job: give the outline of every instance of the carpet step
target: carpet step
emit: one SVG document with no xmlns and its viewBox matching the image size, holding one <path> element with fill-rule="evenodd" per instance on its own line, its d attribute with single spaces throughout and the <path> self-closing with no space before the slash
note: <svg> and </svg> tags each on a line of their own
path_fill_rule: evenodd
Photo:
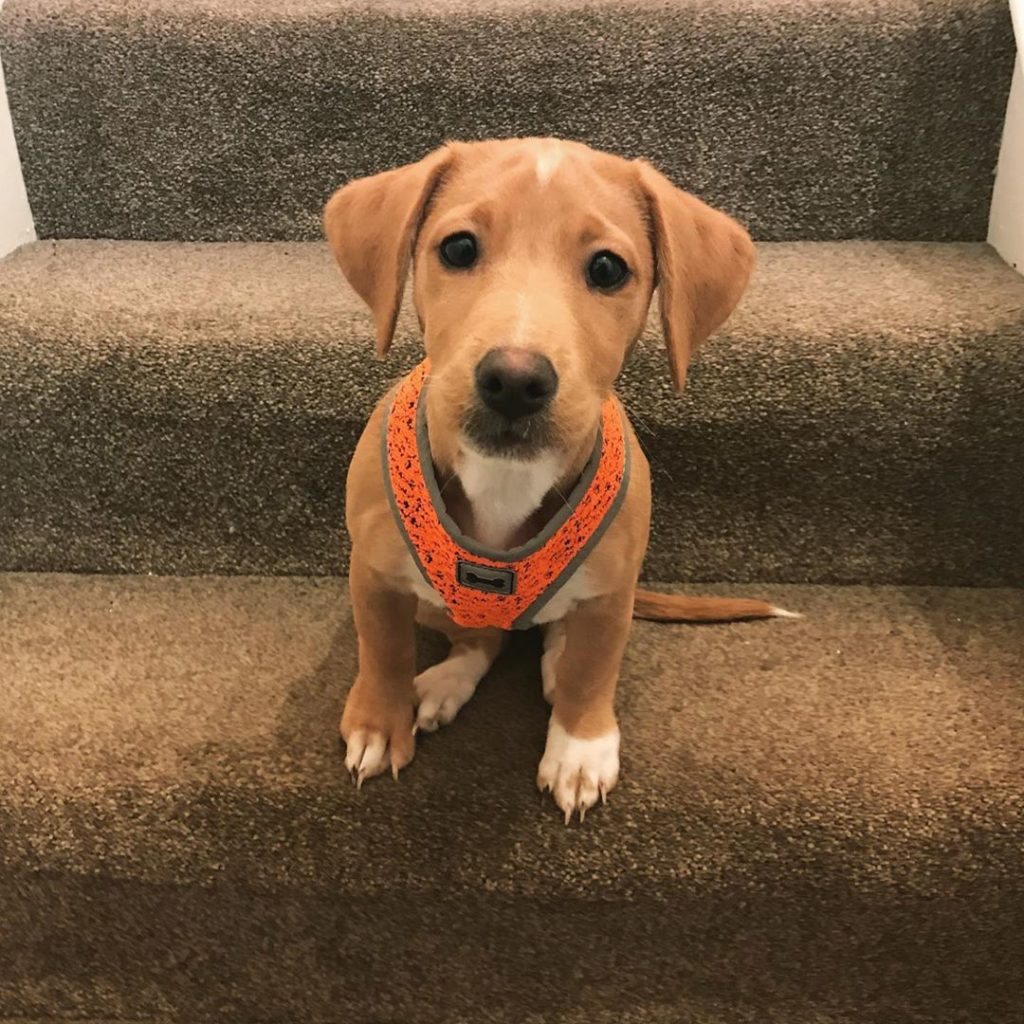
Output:
<svg viewBox="0 0 1024 1024">
<path fill-rule="evenodd" d="M 0 264 L 0 568 L 28 570 L 320 575 L 346 570 L 343 497 L 347 460 L 375 400 L 420 353 L 414 317 L 404 313 L 393 358 L 379 365 L 371 355 L 369 316 L 345 286 L 324 245 L 84 242 L 36 243 Z M 654 320 L 620 386 L 653 465 L 654 529 L 646 572 L 650 578 L 999 585 L 1024 584 L 1024 519 L 1019 502 L 1024 473 L 1024 282 L 983 246 L 965 244 L 763 243 L 755 284 L 728 327 L 693 366 L 685 397 L 672 395 Z"/>
<path fill-rule="evenodd" d="M 882 1022 L 967 1020 L 1006 1024 L 1019 1020 L 1024 918 L 1023 591 L 747 586 L 713 590 L 758 595 L 805 613 L 802 620 L 694 627 L 638 623 L 627 652 L 619 698 L 624 774 L 608 803 L 568 829 L 533 784 L 546 726 L 534 634 L 519 635 L 454 725 L 419 740 L 416 758 L 402 776 L 353 788 L 343 769 L 335 723 L 354 670 L 355 647 L 343 580 L 0 575 L 0 729 L 0 1015 L 215 1021 L 513 1021 Z M 441 657 L 439 641 L 423 637 L 421 666 Z"/>
<path fill-rule="evenodd" d="M 541 0 L 393 0 L 371 4 L 300 0 L 275 5 L 240 0 L 7 0 L 0 23 L 0 45 L 29 196 L 40 236 L 210 240 L 313 239 L 319 236 L 319 211 L 329 192 L 351 178 L 415 159 L 445 139 L 552 133 L 657 162 L 672 178 L 747 222 L 757 237 L 768 240 L 836 239 L 980 240 L 986 237 L 989 200 L 1014 56 L 1013 34 L 1006 0 L 933 0 L 927 3 L 832 0 L 577 0 L 549 5 Z"/>
</svg>

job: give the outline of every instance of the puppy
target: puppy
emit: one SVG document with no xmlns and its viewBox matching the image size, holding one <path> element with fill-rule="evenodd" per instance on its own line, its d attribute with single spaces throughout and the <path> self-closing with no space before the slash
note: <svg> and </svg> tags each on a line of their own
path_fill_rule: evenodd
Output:
<svg viewBox="0 0 1024 1024">
<path fill-rule="evenodd" d="M 612 388 L 626 358 L 641 334 L 656 285 L 669 367 L 677 390 L 682 390 L 691 353 L 729 316 L 744 290 L 754 263 L 754 246 L 742 226 L 676 187 L 651 166 L 551 138 L 446 144 L 419 162 L 350 183 L 332 196 L 325 209 L 325 232 L 342 271 L 374 316 L 378 357 L 388 352 L 409 269 L 427 360 L 380 401 L 358 443 L 347 477 L 347 524 L 352 540 L 350 586 L 358 643 L 359 669 L 340 720 L 348 768 L 357 784 L 390 768 L 395 777 L 413 758 L 416 730 L 433 730 L 455 718 L 497 656 L 509 628 L 543 627 L 542 686 L 552 709 L 537 785 L 552 793 L 567 822 L 602 800 L 618 781 L 620 739 L 613 703 L 632 616 L 677 620 L 744 618 L 788 614 L 762 602 L 658 596 L 636 587 L 649 536 L 650 496 L 649 466 Z M 452 646 L 446 661 L 414 675 L 414 625 L 416 621 L 447 634 Z"/>
</svg>

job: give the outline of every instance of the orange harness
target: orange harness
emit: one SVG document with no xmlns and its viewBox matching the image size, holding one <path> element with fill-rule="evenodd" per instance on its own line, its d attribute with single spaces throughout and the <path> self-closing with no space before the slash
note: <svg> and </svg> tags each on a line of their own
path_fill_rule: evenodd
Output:
<svg viewBox="0 0 1024 1024">
<path fill-rule="evenodd" d="M 567 503 L 537 536 L 525 545 L 509 550 L 489 550 L 461 534 L 443 505 L 435 477 L 427 437 L 424 395 L 430 364 L 426 359 L 399 384 L 385 421 L 382 444 L 384 469 L 394 514 L 412 554 L 425 579 L 442 598 L 453 621 L 466 628 L 528 629 L 537 614 L 565 583 L 613 520 L 625 496 L 631 460 L 616 399 L 609 397 L 602 406 L 602 423 L 593 452 Z"/>
</svg>

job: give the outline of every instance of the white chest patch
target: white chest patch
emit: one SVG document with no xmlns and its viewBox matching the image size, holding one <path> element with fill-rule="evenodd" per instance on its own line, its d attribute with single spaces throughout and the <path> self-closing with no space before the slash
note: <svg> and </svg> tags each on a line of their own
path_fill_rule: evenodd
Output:
<svg viewBox="0 0 1024 1024">
<path fill-rule="evenodd" d="M 597 596 L 585 564 L 580 566 L 551 599 L 534 617 L 534 622 L 539 625 L 558 621 L 562 619 L 574 609 L 579 602 Z"/>
<path fill-rule="evenodd" d="M 528 462 L 488 456 L 466 449 L 461 453 L 458 473 L 461 486 L 472 507 L 474 520 L 473 536 L 480 544 L 500 550 L 509 548 L 512 537 L 525 520 L 535 511 L 562 474 L 562 461 L 557 455 L 549 454 Z M 535 624 L 550 623 L 564 618 L 579 602 L 597 595 L 585 564 L 579 567 L 535 617 Z M 410 555 L 403 579 L 421 603 L 439 609 L 445 608 L 441 595 L 425 580 Z"/>
<path fill-rule="evenodd" d="M 483 455 L 467 449 L 462 452 L 458 468 L 459 479 L 464 492 L 472 507 L 474 522 L 474 539 L 488 547 L 505 550 L 516 531 L 539 506 L 563 472 L 562 461 L 557 455 L 548 453 L 528 462 Z"/>
</svg>

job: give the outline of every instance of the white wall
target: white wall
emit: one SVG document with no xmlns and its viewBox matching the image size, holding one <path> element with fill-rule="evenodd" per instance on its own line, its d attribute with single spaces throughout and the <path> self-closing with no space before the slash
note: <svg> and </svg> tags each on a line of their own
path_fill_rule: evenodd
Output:
<svg viewBox="0 0 1024 1024">
<path fill-rule="evenodd" d="M 1024 0 L 1010 0 L 1018 51 L 1007 110 L 990 214 L 989 241 L 1006 262 L 1024 274 L 1024 64 Z"/>
<path fill-rule="evenodd" d="M 3 76 L 2 64 L 0 67 L 0 258 L 21 245 L 35 239 L 33 221 L 25 189 L 13 131 Z"/>
</svg>

